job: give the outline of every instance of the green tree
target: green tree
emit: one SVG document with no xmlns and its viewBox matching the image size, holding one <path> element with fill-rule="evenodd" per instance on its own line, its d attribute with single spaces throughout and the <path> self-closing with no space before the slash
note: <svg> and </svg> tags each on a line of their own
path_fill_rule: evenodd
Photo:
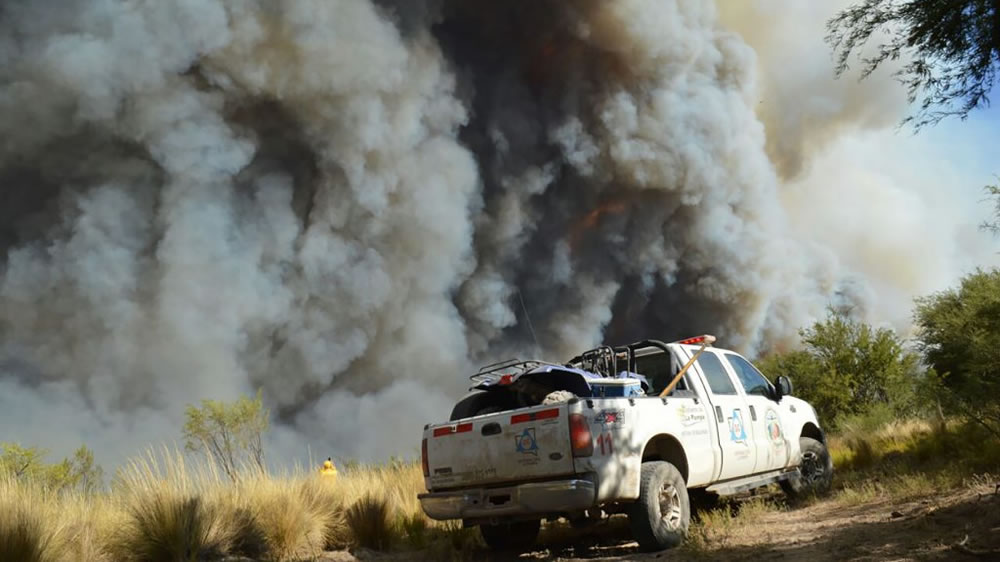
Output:
<svg viewBox="0 0 1000 562">
<path fill-rule="evenodd" d="M 0 443 L 0 472 L 19 480 L 30 480 L 39 478 L 45 466 L 44 458 L 48 452 L 36 447 L 24 447 L 16 443 Z"/>
<path fill-rule="evenodd" d="M 93 452 L 85 446 L 82 446 L 75 451 L 73 457 L 70 461 L 71 465 L 70 472 L 73 476 L 73 485 L 82 492 L 89 494 L 97 491 L 103 484 L 103 470 L 101 466 L 95 463 Z"/>
<path fill-rule="evenodd" d="M 815 409 L 821 423 L 832 425 L 838 417 L 851 410 L 851 398 L 848 388 L 818 359 L 810 351 L 798 350 L 786 353 L 770 355 L 757 361 L 758 368 L 767 375 L 787 375 L 793 380 L 795 390 L 794 394 L 809 402 Z"/>
<path fill-rule="evenodd" d="M 1000 436 L 1000 362 L 1000 269 L 988 271 L 978 270 L 962 279 L 957 289 L 950 289 L 917 299 L 915 319 L 919 332 L 918 347 L 940 381 L 939 395 L 944 405 L 984 426 L 996 435 Z"/>
<path fill-rule="evenodd" d="M 784 374 L 792 378 L 798 395 L 812 404 L 826 424 L 835 424 L 837 419 L 845 415 L 865 412 L 878 404 L 886 404 L 901 412 L 907 412 L 915 407 L 919 357 L 906 349 L 903 341 L 891 330 L 883 328 L 876 329 L 869 325 L 853 319 L 843 312 L 831 310 L 826 318 L 799 332 L 805 349 L 763 358 L 758 363 L 762 371 L 771 375 Z"/>
<path fill-rule="evenodd" d="M 836 54 L 838 77 L 846 70 L 852 52 L 857 52 L 862 64 L 862 78 L 869 76 L 874 70 L 887 61 L 903 60 L 904 64 L 894 75 L 905 86 L 911 103 L 920 100 L 918 113 L 905 119 L 918 129 L 927 124 L 935 124 L 945 117 L 954 116 L 965 119 L 969 112 L 988 103 L 988 95 L 993 88 L 1000 59 L 1000 2 L 992 0 L 864 0 L 841 11 L 827 23 L 828 33 L 827 40 Z M 873 37 L 886 37 L 868 57 L 860 53 Z"/>
<path fill-rule="evenodd" d="M 262 437 L 269 425 L 269 410 L 263 407 L 261 394 L 258 390 L 256 398 L 251 399 L 241 395 L 237 400 L 231 403 L 212 400 L 203 400 L 200 408 L 188 404 L 186 410 L 186 420 L 183 430 L 186 448 L 192 451 L 200 451 L 216 461 L 230 478 L 235 480 L 239 469 L 246 463 L 250 463 L 263 471 L 265 467 Z"/>
<path fill-rule="evenodd" d="M 985 186 L 988 197 L 992 198 L 994 206 L 993 214 L 993 218 L 983 223 L 981 226 L 984 230 L 990 231 L 996 235 L 1000 235 L 1000 184 L 996 185 L 989 185 Z"/>
<path fill-rule="evenodd" d="M 5 474 L 20 481 L 33 483 L 50 490 L 59 491 L 76 489 L 86 493 L 93 493 L 103 484 L 103 469 L 94 462 L 93 453 L 85 445 L 76 450 L 72 458 L 66 458 L 59 462 L 51 464 L 45 461 L 48 451 L 35 447 L 27 447 L 14 443 L 0 443 L 0 475 Z"/>
</svg>

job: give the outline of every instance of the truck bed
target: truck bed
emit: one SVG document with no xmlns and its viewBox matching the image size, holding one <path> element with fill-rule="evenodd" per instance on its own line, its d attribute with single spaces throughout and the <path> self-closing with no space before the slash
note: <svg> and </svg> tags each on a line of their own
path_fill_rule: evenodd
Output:
<svg viewBox="0 0 1000 562">
<path fill-rule="evenodd" d="M 572 474 L 574 470 L 569 423 L 569 404 L 564 404 L 544 405 L 477 416 L 425 427 L 426 451 L 429 489 L 437 491 L 472 486 L 486 486 L 546 479 Z"/>
</svg>

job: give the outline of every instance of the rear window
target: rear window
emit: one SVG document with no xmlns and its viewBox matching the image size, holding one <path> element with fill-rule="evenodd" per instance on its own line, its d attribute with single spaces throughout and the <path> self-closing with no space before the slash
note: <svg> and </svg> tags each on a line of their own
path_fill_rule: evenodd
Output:
<svg viewBox="0 0 1000 562">
<path fill-rule="evenodd" d="M 716 354 L 710 351 L 705 351 L 699 357 L 697 361 L 706 379 L 713 394 L 720 395 L 733 395 L 737 394 L 735 387 L 733 383 Z"/>
<path fill-rule="evenodd" d="M 650 395 L 658 395 L 670 382 L 679 370 L 671 355 L 663 352 L 635 358 L 636 372 L 646 377 L 650 386 Z M 673 392 L 691 390 L 687 380 L 688 374 L 684 375 L 678 383 Z"/>
</svg>

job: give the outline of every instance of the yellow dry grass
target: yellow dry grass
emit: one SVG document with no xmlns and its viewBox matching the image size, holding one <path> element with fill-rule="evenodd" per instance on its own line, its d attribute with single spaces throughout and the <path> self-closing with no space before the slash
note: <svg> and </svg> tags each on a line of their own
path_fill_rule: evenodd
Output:
<svg viewBox="0 0 1000 562">
<path fill-rule="evenodd" d="M 52 493 L 13 479 L 0 477 L 0 560 L 98 562 L 141 560 L 196 560 L 228 555 L 245 559 L 286 561 L 315 559 L 322 551 L 358 547 L 411 552 L 414 557 L 430 559 L 476 559 L 484 547 L 475 528 L 429 520 L 422 512 L 416 495 L 424 490 L 422 471 L 417 462 L 352 467 L 330 481 L 314 471 L 297 470 L 277 475 L 246 469 L 235 482 L 207 463 L 189 463 L 181 452 L 163 449 L 133 460 L 116 473 L 109 489 L 98 494 Z M 837 468 L 835 502 L 850 506 L 880 499 L 906 499 L 962 485 L 969 475 L 1000 469 L 1000 445 L 974 433 L 976 427 L 912 420 L 847 427 L 843 433 L 829 439 Z M 691 555 L 713 551 L 740 540 L 764 514 L 785 508 L 779 503 L 754 499 L 700 514 L 685 548 Z"/>
<path fill-rule="evenodd" d="M 334 479 L 326 479 L 314 472 L 300 470 L 278 476 L 246 469 L 235 483 L 206 463 L 191 464 L 177 451 L 164 450 L 130 461 L 115 477 L 108 491 L 90 495 L 49 493 L 10 478 L 0 480 L 0 560 L 23 560 L 27 562 L 139 560 L 159 561 L 196 560 L 225 556 L 284 561 L 313 559 L 325 550 L 357 546 L 379 549 L 426 549 L 450 558 L 454 552 L 476 545 L 470 530 L 429 520 L 421 510 L 416 495 L 425 488 L 419 462 L 356 467 Z"/>
</svg>

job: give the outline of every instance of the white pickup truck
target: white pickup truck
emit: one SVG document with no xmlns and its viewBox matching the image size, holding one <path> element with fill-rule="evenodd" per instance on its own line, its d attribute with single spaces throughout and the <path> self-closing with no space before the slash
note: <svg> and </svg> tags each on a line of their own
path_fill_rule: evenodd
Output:
<svg viewBox="0 0 1000 562">
<path fill-rule="evenodd" d="M 542 519 L 568 518 L 572 524 L 585 524 L 616 513 L 627 513 L 635 538 L 643 549 L 658 550 L 678 545 L 687 533 L 690 516 L 690 493 L 713 498 L 777 483 L 791 496 L 826 492 L 830 486 L 833 468 L 814 409 L 807 402 L 790 396 L 791 382 L 781 375 L 773 385 L 748 360 L 734 352 L 709 346 L 715 337 L 704 336 L 667 344 L 654 339 L 614 348 L 604 347 L 586 352 L 563 365 L 534 361 L 513 361 L 485 368 L 472 377 L 475 389 L 456 405 L 449 422 L 425 425 L 422 446 L 423 471 L 428 492 L 418 495 L 425 514 L 436 520 L 462 519 L 466 526 L 478 525 L 485 542 L 493 549 L 525 549 L 536 539 Z"/>
</svg>

